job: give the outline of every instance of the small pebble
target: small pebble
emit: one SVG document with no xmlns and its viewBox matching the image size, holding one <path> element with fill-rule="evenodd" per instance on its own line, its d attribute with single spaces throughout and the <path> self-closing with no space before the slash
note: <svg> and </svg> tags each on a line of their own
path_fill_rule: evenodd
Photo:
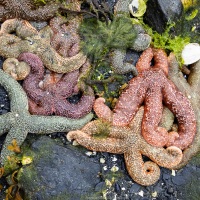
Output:
<svg viewBox="0 0 200 200">
<path fill-rule="evenodd" d="M 157 191 L 154 192 L 150 195 L 155 198 L 155 197 L 159 196 L 158 195 Z"/>
<path fill-rule="evenodd" d="M 108 170 L 106 165 L 105 167 L 104 165 L 103 169 L 104 171 Z"/>
<path fill-rule="evenodd" d="M 176 171 L 172 169 L 171 175 L 174 176 L 176 176 Z"/>
<path fill-rule="evenodd" d="M 171 194 L 175 191 L 174 190 L 172 187 L 169 187 L 167 190 L 168 193 Z"/>
<path fill-rule="evenodd" d="M 114 162 L 118 160 L 117 159 L 114 155 L 112 158 L 113 163 Z"/>
<path fill-rule="evenodd" d="M 119 196 L 121 193 L 121 186 L 116 182 L 114 186 L 115 190 L 115 191 Z"/>
<path fill-rule="evenodd" d="M 117 172 L 119 169 L 119 167 L 115 166 L 114 165 L 111 169 L 112 172 Z"/>
<path fill-rule="evenodd" d="M 100 163 L 103 163 L 101 164 L 105 163 L 105 159 L 104 158 L 100 158 Z"/>
<path fill-rule="evenodd" d="M 142 191 L 138 192 L 138 196 L 139 195 L 143 197 L 144 195 L 144 191 L 140 190 Z"/>
</svg>

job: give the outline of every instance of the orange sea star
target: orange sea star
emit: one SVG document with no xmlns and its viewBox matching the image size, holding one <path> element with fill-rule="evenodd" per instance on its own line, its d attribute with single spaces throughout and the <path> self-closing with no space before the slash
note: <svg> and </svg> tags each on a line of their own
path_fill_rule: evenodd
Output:
<svg viewBox="0 0 200 200">
<path fill-rule="evenodd" d="M 128 86 L 121 95 L 115 107 L 113 113 L 104 103 L 105 99 L 101 98 L 95 100 L 94 109 L 99 118 L 112 122 L 113 125 L 122 126 L 128 125 L 131 120 L 135 115 L 141 105 L 144 103 L 144 115 L 142 123 L 142 134 L 147 142 L 155 146 L 176 146 L 182 149 L 187 148 L 192 142 L 196 132 L 196 122 L 193 109 L 189 101 L 166 76 L 168 73 L 168 62 L 166 53 L 160 49 L 153 49 L 149 48 L 143 52 L 136 65 L 139 75 L 131 80 Z M 174 113 L 178 121 L 178 133 L 173 131 L 168 133 L 164 128 L 158 126 L 161 119 L 163 107 L 163 103 Z M 153 57 L 154 57 L 154 66 L 150 68 L 150 64 Z"/>
<path fill-rule="evenodd" d="M 80 130 L 74 131 L 70 131 L 67 135 L 67 140 L 74 140 L 84 147 L 93 151 L 98 151 L 114 153 L 120 154 L 124 154 L 126 166 L 130 176 L 138 183 L 145 186 L 154 184 L 158 180 L 160 176 L 160 170 L 158 165 L 171 169 L 178 164 L 179 164 L 182 158 L 182 151 L 178 148 L 174 146 L 168 147 L 166 150 L 162 147 L 154 147 L 147 143 L 141 135 L 141 124 L 144 111 L 144 107 L 141 107 L 130 124 L 129 126 L 123 127 L 111 125 L 109 128 L 109 133 L 106 138 L 98 137 L 98 131 L 102 129 L 103 124 L 98 120 L 92 121 L 87 124 Z M 153 161 L 143 162 L 142 154 L 148 157 Z"/>
</svg>

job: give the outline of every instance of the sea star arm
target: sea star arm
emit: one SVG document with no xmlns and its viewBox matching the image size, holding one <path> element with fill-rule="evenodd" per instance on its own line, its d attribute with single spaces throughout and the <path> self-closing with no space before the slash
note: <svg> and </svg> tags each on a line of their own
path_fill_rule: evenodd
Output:
<svg viewBox="0 0 200 200">
<path fill-rule="evenodd" d="M 86 62 L 86 56 L 81 52 L 80 52 L 74 56 L 65 58 L 58 54 L 50 45 L 45 45 L 44 43 L 44 48 L 40 48 L 40 41 L 37 41 L 37 46 L 38 44 L 39 49 L 36 46 L 34 49 L 32 52 L 38 55 L 42 60 L 44 64 L 49 70 L 59 73 L 68 73 L 78 69 Z M 34 39 L 33 40 L 34 42 Z"/>
<path fill-rule="evenodd" d="M 28 101 L 25 93 L 21 86 L 17 83 L 17 81 L 12 78 L 12 77 L 1 70 L 0 71 L 0 85 L 1 85 L 5 88 L 8 93 L 9 97 L 11 101 L 10 103 L 11 111 L 17 112 L 20 113 L 24 112 L 24 109 L 28 109 Z"/>
<path fill-rule="evenodd" d="M 54 16 L 55 14 L 58 10 L 60 6 L 60 4 L 51 3 L 39 8 L 34 10 L 29 1 L 25 0 L 5 0 L 1 2 L 0 3 L 4 5 L 5 10 L 7 10 L 7 14 L 1 17 L 1 21 L 5 21 L 6 19 L 15 18 L 22 18 L 27 20 L 38 21 L 47 20 Z"/>
<path fill-rule="evenodd" d="M 29 108 L 29 112 L 34 115 L 42 115 L 46 116 L 47 115 L 51 115 L 53 114 L 55 110 L 54 109 L 54 101 L 51 97 L 50 99 L 48 96 L 46 97 L 41 98 L 39 102 L 38 103 L 38 104 L 30 98 L 28 98 Z"/>
<path fill-rule="evenodd" d="M 124 61 L 126 54 L 126 50 L 119 50 L 118 49 L 114 50 L 114 51 L 110 53 L 111 65 L 114 72 L 114 73 L 123 74 L 130 72 L 132 72 L 136 77 L 137 73 L 138 75 L 136 67 L 132 64 L 127 62 L 124 62 Z"/>
<path fill-rule="evenodd" d="M 64 117 L 56 116 L 44 116 L 30 115 L 28 119 L 28 130 L 30 133 L 43 134 L 51 133 L 56 132 L 66 132 L 72 130 L 76 130 L 81 128 L 93 118 L 93 114 L 91 113 L 88 114 L 82 118 L 78 119 L 72 119 Z"/>
<path fill-rule="evenodd" d="M 188 83 L 190 84 L 191 88 L 194 93 L 199 95 L 200 81 L 200 61 L 198 61 L 198 62 L 192 65 L 190 70 L 190 74 L 188 78 Z"/>
<path fill-rule="evenodd" d="M 157 164 L 153 162 L 149 161 L 145 162 L 143 161 L 141 153 L 138 151 L 132 150 L 134 151 L 130 151 L 130 153 L 125 153 L 124 156 L 127 170 L 129 174 L 132 178 L 135 181 L 139 184 L 144 185 L 146 186 L 151 185 L 158 181 L 158 180 L 160 176 L 160 170 Z"/>
<path fill-rule="evenodd" d="M 155 68 L 162 69 L 166 76 L 168 75 L 168 62 L 167 55 L 165 51 L 161 49 L 153 49 L 154 57 L 154 63 L 155 61 L 153 68 Z"/>
<path fill-rule="evenodd" d="M 96 121 L 92 121 L 84 126 L 81 130 L 74 131 L 70 131 L 67 135 L 67 139 L 70 141 L 72 140 L 76 140 L 79 144 L 91 150 L 96 151 L 102 151 L 121 154 L 127 150 L 127 146 L 123 145 L 123 140 L 127 135 L 126 128 L 122 127 L 121 128 L 113 126 L 107 125 L 109 124 L 103 124 L 106 123 L 99 120 L 94 120 Z M 108 132 L 108 135 L 101 137 L 101 134 L 105 134 L 105 131 Z"/>
<path fill-rule="evenodd" d="M 69 141 L 73 140 L 77 141 L 80 145 L 84 146 L 84 147 L 93 151 L 97 151 L 108 152 L 113 153 L 122 154 L 124 149 L 122 148 L 121 147 L 121 141 L 120 139 L 110 138 L 110 137 L 103 139 L 105 138 L 96 138 L 85 133 L 81 131 L 77 130 L 78 131 L 71 131 L 67 134 L 67 138 Z"/>
<path fill-rule="evenodd" d="M 163 99 L 165 104 L 175 115 L 177 117 L 179 129 L 178 131 L 179 137 L 174 140 L 176 141 L 172 142 L 168 142 L 167 146 L 176 146 L 182 149 L 184 149 L 188 147 L 192 142 L 196 133 L 196 123 L 195 114 L 193 109 L 188 99 L 179 91 L 175 87 L 175 86 L 172 82 L 168 81 L 164 87 L 163 90 Z"/>
<path fill-rule="evenodd" d="M 149 48 L 144 51 L 143 52 L 137 62 L 136 66 L 138 73 L 140 73 L 150 68 L 151 61 L 153 57 L 153 52 L 152 48 Z"/>
<path fill-rule="evenodd" d="M 181 149 L 177 148 L 179 147 L 171 146 L 165 149 L 164 148 L 160 148 L 152 147 L 151 145 L 143 144 L 144 148 L 141 148 L 141 153 L 149 158 L 160 166 L 165 167 L 171 169 L 172 169 L 178 165 L 181 161 L 183 156 Z"/>
<path fill-rule="evenodd" d="M 101 97 L 99 98 L 97 98 L 94 103 L 93 108 L 97 116 L 101 119 L 108 122 L 112 123 L 112 120 L 113 114 L 110 108 L 106 105 L 105 104 L 105 99 Z"/>
<path fill-rule="evenodd" d="M 165 106 L 164 106 L 161 120 L 160 121 L 159 126 L 164 128 L 168 131 L 172 128 L 174 121 L 174 116 L 172 112 Z"/>
<path fill-rule="evenodd" d="M 128 87 L 123 91 L 116 104 L 113 113 L 113 125 L 122 126 L 128 125 L 137 112 L 139 108 L 139 106 L 143 103 L 148 86 L 149 85 L 145 82 L 143 77 L 138 76 L 130 81 Z"/>
<path fill-rule="evenodd" d="M 21 51 L 20 45 L 24 44 L 23 43 L 22 40 L 18 37 L 14 35 L 8 34 L 4 33 L 6 34 L 1 34 L 0 37 L 0 55 L 4 57 L 5 58 L 16 58 L 20 55 Z"/>
<path fill-rule="evenodd" d="M 175 147 L 169 147 L 166 149 L 165 149 L 161 147 L 156 147 L 149 144 L 145 141 L 141 134 L 141 126 L 142 120 L 144 113 L 144 107 L 141 107 L 132 121 L 131 120 L 130 127 L 131 129 L 133 134 L 135 135 L 130 137 L 135 137 L 137 142 L 136 143 L 135 148 L 138 149 L 141 154 L 146 156 L 159 165 L 168 168 L 173 168 L 178 164 L 181 162 L 182 156 L 183 158 L 182 152 L 179 148 Z"/>
<path fill-rule="evenodd" d="M 32 36 L 39 33 L 37 31 L 28 21 L 16 18 L 13 19 L 10 19 L 5 21 L 1 26 L 0 33 L 2 34 L 6 33 L 10 34 L 8 33 L 13 33 L 15 32 L 17 36 L 21 36 L 19 37 L 23 38 Z"/>
<path fill-rule="evenodd" d="M 5 113 L 7 114 L 0 115 L 0 127 L 1 127 L 0 131 L 0 135 L 1 135 L 7 132 L 11 129 L 13 120 L 15 119 L 15 113 L 8 112 L 10 113 Z"/>
<path fill-rule="evenodd" d="M 179 89 L 181 91 L 188 96 L 193 107 L 194 108 L 198 108 L 199 104 L 199 93 L 194 93 L 181 72 L 180 73 L 179 65 L 174 55 L 175 54 L 170 54 L 169 59 L 170 66 L 169 71 L 169 77 L 175 84 Z M 199 152 L 200 146 L 199 148 L 200 140 L 200 117 L 199 110 L 197 109 L 194 110 L 196 116 L 197 122 L 197 132 L 193 142 L 188 148 L 184 150 L 182 162 L 176 166 L 176 169 L 179 169 L 186 165 L 191 158 Z M 190 77 L 192 75 L 191 73 Z"/>
<path fill-rule="evenodd" d="M 63 99 L 55 101 L 55 110 L 56 108 L 55 114 L 58 115 L 65 116 L 71 118 L 78 118 L 82 117 L 86 114 L 90 112 L 92 109 L 95 98 L 93 92 L 92 88 L 90 94 L 83 94 L 81 98 L 78 103 L 74 104 L 71 103 L 65 99 Z"/>
<path fill-rule="evenodd" d="M 37 54 L 41 59 L 44 65 L 50 70 L 59 73 L 67 73 L 78 69 L 84 64 L 86 60 L 86 56 L 81 52 L 80 52 L 74 56 L 65 58 L 59 55 L 56 51 L 56 50 L 51 47 L 50 43 L 47 39 L 46 37 L 42 38 L 40 33 L 29 37 L 27 36 L 24 40 L 25 35 L 18 35 L 18 37 L 11 34 L 5 33 L 4 35 L 4 33 L 0 35 L 0 42 L 2 42 L 0 48 L 0 55 L 6 58 L 10 57 L 14 57 L 16 58 L 21 54 L 19 53 L 29 52 Z M 25 23 L 26 21 L 24 20 L 22 21 L 23 25 L 21 28 L 23 28 L 23 26 L 32 26 L 29 24 Z M 24 28 L 25 29 L 28 27 Z"/>
<path fill-rule="evenodd" d="M 8 133 L 4 142 L 1 152 L 1 164 L 4 165 L 7 159 L 13 155 L 14 155 L 15 152 L 8 149 L 8 146 L 12 145 L 14 140 L 16 140 L 17 144 L 17 146 L 19 146 L 20 147 L 24 141 L 28 133 L 26 130 L 19 126 L 20 127 L 12 127 Z"/>
<path fill-rule="evenodd" d="M 158 126 L 162 116 L 163 107 L 162 102 L 162 97 L 161 88 L 154 86 L 150 88 L 147 91 L 145 99 L 144 114 L 142 122 L 142 134 L 146 141 L 153 146 L 162 147 L 167 143 L 168 139 L 168 133 L 165 128 L 159 127 Z"/>
<path fill-rule="evenodd" d="M 193 95 L 195 95 L 192 91 L 190 86 L 187 81 L 183 76 L 183 75 L 180 70 L 178 62 L 175 57 L 175 55 L 171 53 L 168 58 L 169 64 L 169 69 L 168 78 L 176 85 L 178 89 L 188 97 L 192 97 L 193 99 Z"/>
</svg>

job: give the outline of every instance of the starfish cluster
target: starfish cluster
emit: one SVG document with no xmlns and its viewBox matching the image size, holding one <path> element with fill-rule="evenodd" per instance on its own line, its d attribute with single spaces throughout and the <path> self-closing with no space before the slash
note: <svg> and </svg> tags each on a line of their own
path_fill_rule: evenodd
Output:
<svg viewBox="0 0 200 200">
<path fill-rule="evenodd" d="M 200 150 L 200 114 L 199 105 L 200 99 L 199 92 L 200 78 L 199 80 L 200 74 L 200 61 L 197 62 L 190 66 L 190 72 L 186 81 L 184 75 L 179 67 L 179 64 L 174 55 L 174 54 L 171 53 L 168 59 L 170 64 L 169 71 L 169 78 L 184 95 L 187 96 L 191 104 L 194 109 L 197 125 L 197 129 L 195 137 L 193 143 L 187 148 L 183 151 L 183 157 L 182 162 L 178 165 L 176 167 L 178 170 L 188 163 L 191 158 L 197 154 Z"/>
<path fill-rule="evenodd" d="M 5 88 L 9 96 L 11 108 L 10 109 L 11 111 L 7 113 L 0 116 L 0 135 L 4 134 L 4 133 L 8 132 L 1 151 L 1 164 L 4 165 L 9 156 L 11 156 L 15 153 L 8 149 L 8 146 L 11 145 L 15 139 L 19 147 L 25 140 L 28 133 L 43 134 L 51 133 L 56 132 L 62 132 L 71 130 L 75 130 L 81 127 L 92 119 L 93 115 L 89 114 L 82 118 L 78 119 L 72 119 L 64 117 L 54 116 L 45 116 L 31 115 L 28 110 L 28 101 L 27 96 L 25 92 L 19 83 L 10 76 L 1 70 L 0 71 L 0 85 Z"/>
<path fill-rule="evenodd" d="M 144 103 L 144 116 L 142 122 L 142 135 L 148 143 L 154 146 L 176 146 L 182 149 L 186 149 L 193 141 L 196 131 L 196 120 L 193 108 L 189 100 L 175 86 L 167 77 L 168 71 L 168 63 L 166 53 L 162 50 L 149 48 L 143 52 L 138 61 L 136 67 L 139 75 L 131 80 L 127 88 L 122 93 L 117 102 L 113 112 L 104 103 L 105 99 L 101 98 L 95 100 L 94 109 L 98 117 L 110 122 L 114 125 L 119 126 L 124 126 L 128 125 L 135 115 L 141 105 Z M 178 123 L 178 132 L 173 131 L 168 133 L 166 130 L 158 126 L 162 116 L 163 102 L 172 112 L 176 116 Z M 150 66 L 151 61 L 154 57 L 154 66 Z"/>
<path fill-rule="evenodd" d="M 144 109 L 142 106 L 138 111 L 134 118 L 130 123 L 129 126 L 124 127 L 112 125 L 109 128 L 109 135 L 105 138 L 98 138 L 98 130 L 103 128 L 101 127 L 104 125 L 97 120 L 87 123 L 81 130 L 71 131 L 67 134 L 67 138 L 69 141 L 74 140 L 84 147 L 93 151 L 100 151 L 113 153 L 118 154 L 124 154 L 125 161 L 127 169 L 129 173 L 133 180 L 142 185 L 148 186 L 154 184 L 159 179 L 160 175 L 160 171 L 159 166 L 165 167 L 171 169 L 173 169 L 182 159 L 182 151 L 178 148 L 174 146 L 169 147 L 165 149 L 161 147 L 154 147 L 147 143 L 141 135 L 141 126 L 142 120 L 144 113 Z M 148 157 L 153 161 L 143 162 L 142 154 Z"/>
<path fill-rule="evenodd" d="M 35 1 L 31 0 L 0 0 L 0 20 L 1 22 L 7 20 L 7 19 L 18 18 L 24 19 L 32 21 L 44 21 L 48 20 L 52 18 L 61 10 L 68 10 L 74 11 L 78 10 L 79 6 L 80 6 L 80 2 L 77 0 L 71 1 L 73 0 L 66 0 L 65 4 L 60 3 L 59 1 L 47 0 L 46 2 L 47 4 L 43 6 L 37 7 L 33 2 Z"/>
<path fill-rule="evenodd" d="M 45 69 L 42 62 L 38 56 L 34 54 L 30 53 L 23 53 L 19 56 L 18 60 L 28 63 L 31 68 L 31 72 L 25 79 L 23 83 L 23 87 L 27 94 L 29 99 L 29 110 L 31 114 L 44 115 L 50 115 L 54 114 L 71 118 L 80 118 L 89 113 L 92 109 L 93 104 L 94 100 L 94 94 L 92 88 L 88 86 L 87 90 L 82 90 L 82 96 L 80 100 L 77 104 L 73 104 L 68 101 L 67 102 L 67 98 L 73 95 L 74 89 L 77 84 L 79 75 L 79 70 L 74 71 L 60 76 L 58 80 L 52 76 L 47 82 L 50 83 L 40 87 L 40 83 L 44 80 L 44 71 Z"/>
<path fill-rule="evenodd" d="M 1 42 L 0 51 L 0 55 L 6 58 L 10 57 L 17 58 L 21 53 L 28 52 L 38 55 L 44 64 L 49 70 L 59 73 L 67 73 L 79 69 L 86 61 L 86 57 L 81 51 L 74 56 L 70 57 L 64 57 L 59 54 L 51 45 L 51 40 L 52 30 L 48 25 L 38 32 L 28 21 L 15 18 L 15 19 L 6 20 L 2 25 L 0 31 L 0 44 Z M 14 32 L 16 33 L 16 35 L 10 34 Z"/>
<path fill-rule="evenodd" d="M 95 100 L 95 95 L 92 87 L 88 86 L 85 80 L 87 76 L 92 74 L 92 66 L 80 46 L 79 26 L 82 22 L 81 1 L 66 0 L 64 4 L 57 1 L 47 0 L 44 6 L 35 6 L 32 0 L 0 0 L 0 22 L 2 22 L 0 29 L 0 54 L 5 60 L 3 64 L 3 70 L 0 69 L 0 85 L 5 88 L 9 96 L 11 108 L 9 113 L 0 115 L 0 135 L 8 133 L 4 142 L 1 153 L 1 164 L 5 165 L 7 160 L 15 153 L 9 147 L 15 143 L 19 147 L 24 141 L 28 133 L 43 134 L 58 132 L 68 132 L 67 139 L 76 141 L 81 145 L 93 151 L 102 151 L 124 155 L 126 166 L 131 177 L 138 183 L 145 186 L 154 184 L 160 178 L 160 170 L 159 166 L 174 169 L 184 166 L 192 156 L 200 150 L 200 116 L 198 106 L 200 99 L 198 92 L 200 71 L 200 61 L 191 67 L 188 73 L 188 83 L 181 73 L 175 58 L 171 54 L 168 61 L 166 53 L 160 49 L 150 48 L 151 38 L 140 25 L 135 23 L 136 37 L 130 49 L 138 52 L 143 51 L 136 65 L 125 61 L 127 49 L 113 49 L 108 56 L 114 73 L 121 74 L 132 72 L 135 77 L 131 79 L 127 86 L 121 94 L 112 111 L 105 103 L 105 99 L 100 97 Z M 130 17 L 128 6 L 131 0 L 118 0 L 114 8 L 114 17 Z M 70 102 L 69 98 L 76 94 L 80 96 L 79 102 L 75 103 Z M 66 17 L 59 15 L 59 11 L 68 12 Z M 98 118 L 92 121 L 93 117 L 92 110 L 94 110 Z M 148 157 L 151 161 L 144 162 L 143 156 Z M 177 123 L 177 129 L 172 128 L 174 123 Z M 108 134 L 102 136 L 102 130 Z M 21 80 L 21 85 L 16 81 Z"/>
</svg>

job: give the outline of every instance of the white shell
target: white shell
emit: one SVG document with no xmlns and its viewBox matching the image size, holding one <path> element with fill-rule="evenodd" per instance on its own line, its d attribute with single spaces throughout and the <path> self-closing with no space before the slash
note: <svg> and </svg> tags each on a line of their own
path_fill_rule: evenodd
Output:
<svg viewBox="0 0 200 200">
<path fill-rule="evenodd" d="M 191 43 L 187 44 L 184 48 L 182 52 L 182 58 L 184 62 L 185 65 L 188 65 L 194 63 L 200 59 L 200 45 L 197 43 Z"/>
<path fill-rule="evenodd" d="M 132 0 L 132 1 L 129 5 L 129 10 L 131 14 L 135 17 L 139 17 L 143 16 L 146 11 L 146 4 L 144 0 Z"/>
</svg>

